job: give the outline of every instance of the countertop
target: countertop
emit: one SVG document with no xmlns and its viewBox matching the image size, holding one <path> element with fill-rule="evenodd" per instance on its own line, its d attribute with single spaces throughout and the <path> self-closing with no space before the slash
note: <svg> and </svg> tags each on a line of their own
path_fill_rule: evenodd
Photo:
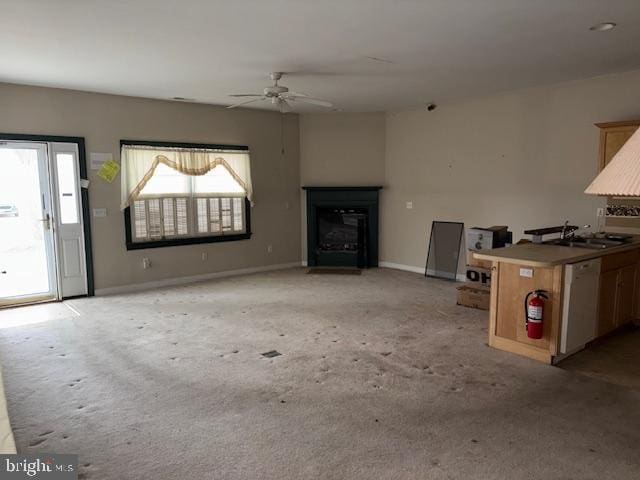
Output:
<svg viewBox="0 0 640 480">
<path fill-rule="evenodd" d="M 488 250 L 481 250 L 474 253 L 474 257 L 478 259 L 516 264 L 537 267 L 549 267 L 564 264 L 568 264 L 634 249 L 640 247 L 640 236 L 634 236 L 630 242 L 619 246 L 596 250 L 574 247 L 529 243 Z"/>
</svg>

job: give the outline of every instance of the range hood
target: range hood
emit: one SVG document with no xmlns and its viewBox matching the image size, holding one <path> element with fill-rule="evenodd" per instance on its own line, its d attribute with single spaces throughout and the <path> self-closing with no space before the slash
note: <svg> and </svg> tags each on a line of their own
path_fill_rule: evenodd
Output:
<svg viewBox="0 0 640 480">
<path fill-rule="evenodd" d="M 584 193 L 593 195 L 612 196 L 621 196 L 640 197 L 640 129 L 638 129 L 629 139 L 587 188 Z"/>
</svg>

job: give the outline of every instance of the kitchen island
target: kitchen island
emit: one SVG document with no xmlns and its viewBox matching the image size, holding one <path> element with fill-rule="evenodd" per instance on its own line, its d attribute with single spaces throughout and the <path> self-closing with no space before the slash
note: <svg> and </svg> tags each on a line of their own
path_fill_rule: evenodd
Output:
<svg viewBox="0 0 640 480">
<path fill-rule="evenodd" d="M 633 236 L 627 243 L 607 248 L 597 249 L 580 247 L 529 243 L 490 250 L 482 250 L 474 253 L 475 258 L 492 262 L 489 337 L 489 346 L 551 364 L 559 361 L 583 347 L 588 342 L 605 335 L 634 321 L 640 311 L 638 307 L 640 283 L 640 236 Z M 592 293 L 586 300 L 593 300 L 592 319 L 587 318 L 589 312 L 576 314 L 582 300 L 568 293 L 569 278 L 574 270 L 586 266 L 593 270 L 593 265 L 597 266 Z M 525 312 L 525 298 L 528 293 L 536 290 L 544 290 L 548 298 L 544 305 L 542 338 L 534 339 L 527 337 Z M 567 348 L 567 335 L 572 334 L 569 329 L 580 331 L 585 342 Z"/>
</svg>

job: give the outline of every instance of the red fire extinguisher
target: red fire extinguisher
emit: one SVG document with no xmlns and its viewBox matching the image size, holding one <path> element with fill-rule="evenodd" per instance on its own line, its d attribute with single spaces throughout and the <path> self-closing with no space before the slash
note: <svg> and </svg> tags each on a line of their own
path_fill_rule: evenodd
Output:
<svg viewBox="0 0 640 480">
<path fill-rule="evenodd" d="M 547 292 L 543 290 L 535 290 L 527 294 L 525 298 L 525 312 L 527 337 L 534 339 L 542 339 L 543 333 L 544 299 L 548 299 Z"/>
</svg>

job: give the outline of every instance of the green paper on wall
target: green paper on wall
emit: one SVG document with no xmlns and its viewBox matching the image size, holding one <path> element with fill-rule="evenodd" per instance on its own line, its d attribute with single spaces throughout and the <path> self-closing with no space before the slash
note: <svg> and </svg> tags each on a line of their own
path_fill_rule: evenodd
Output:
<svg viewBox="0 0 640 480">
<path fill-rule="evenodd" d="M 116 177 L 120 169 L 120 165 L 116 161 L 112 160 L 108 160 L 103 163 L 100 169 L 97 173 L 98 177 L 104 180 L 111 184 Z"/>
</svg>

